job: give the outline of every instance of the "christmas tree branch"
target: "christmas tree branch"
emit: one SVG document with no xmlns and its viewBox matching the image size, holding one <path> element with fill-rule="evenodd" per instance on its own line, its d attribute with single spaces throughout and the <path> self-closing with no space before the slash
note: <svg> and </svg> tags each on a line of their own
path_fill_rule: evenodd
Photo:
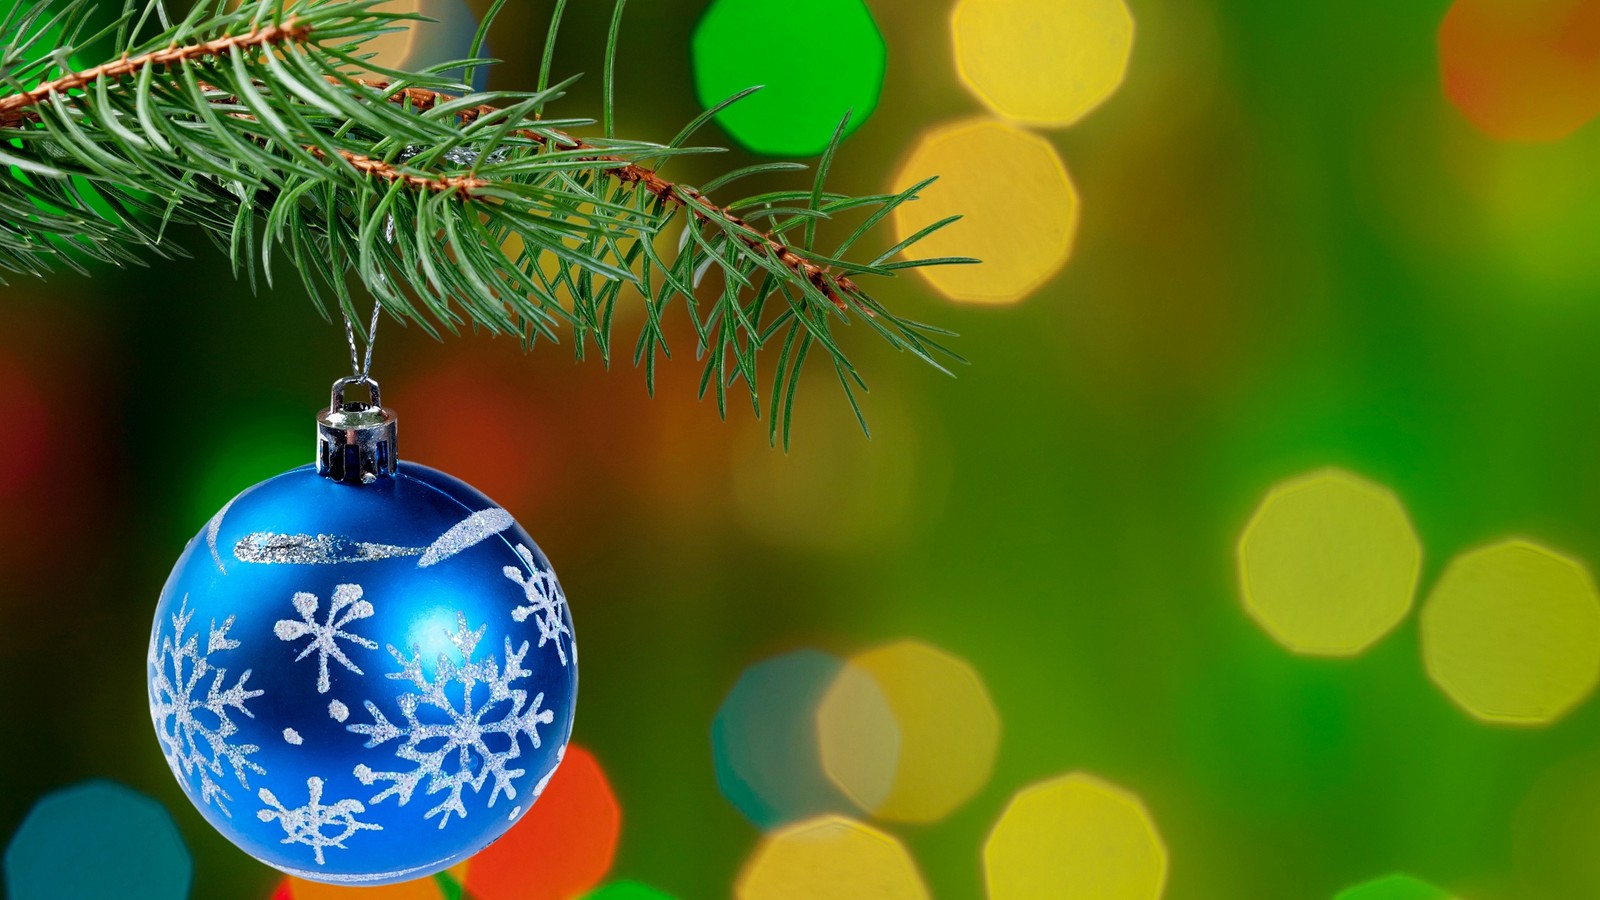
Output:
<svg viewBox="0 0 1600 900">
<path fill-rule="evenodd" d="M 861 278 L 962 259 L 896 260 L 925 233 L 864 262 L 854 249 L 901 204 L 915 199 L 926 183 L 899 194 L 851 197 L 825 190 L 838 138 L 824 155 L 811 187 L 713 203 L 710 197 L 739 179 L 802 168 L 785 162 L 746 167 L 695 188 L 663 178 L 660 163 L 709 149 L 684 146 L 712 109 L 667 145 L 615 138 L 611 64 L 616 54 L 621 3 L 609 34 L 602 137 L 573 137 L 592 120 L 545 118 L 567 85 L 548 83 L 553 24 L 538 92 L 475 92 L 444 73 L 490 64 L 476 56 L 499 0 L 478 35 L 471 59 L 419 72 L 396 72 L 373 63 L 363 44 L 416 18 L 384 11 L 375 0 L 204 0 L 175 22 L 160 0 L 132 0 L 113 25 L 89 34 L 91 0 L 51 0 L 0 16 L 0 168 L 0 260 L 0 269 L 44 275 L 57 263 L 80 269 L 87 260 L 137 264 L 144 253 L 176 253 L 165 233 L 174 222 L 196 226 L 228 253 L 239 276 L 271 283 L 276 255 L 285 254 L 320 308 L 356 309 L 350 283 L 359 282 L 391 313 L 436 333 L 468 324 L 534 341 L 556 339 L 560 324 L 572 328 L 579 357 L 591 343 L 610 360 L 614 317 L 626 286 L 640 295 L 645 314 L 633 354 L 653 389 L 657 357 L 670 355 L 662 318 L 680 303 L 695 330 L 702 396 L 713 391 L 724 415 L 728 392 L 742 383 L 754 408 L 787 443 L 798 375 L 811 350 L 823 350 L 859 417 L 854 390 L 866 386 L 836 340 L 835 325 L 861 321 L 888 343 L 939 367 L 939 330 L 896 316 L 862 289 Z M 851 216 L 862 220 L 835 250 L 819 250 L 817 223 Z M 776 366 L 760 378 L 758 351 L 776 346 Z M 71 60 L 93 54 L 111 61 L 80 69 Z"/>
<path fill-rule="evenodd" d="M 627 183 L 636 184 L 654 196 L 684 211 L 703 223 L 720 222 L 744 234 L 742 238 L 753 249 L 769 248 L 792 270 L 815 285 L 841 310 L 848 311 L 848 307 L 836 286 L 846 292 L 857 291 L 855 284 L 847 275 L 829 279 L 826 268 L 807 261 L 781 240 L 767 232 L 760 232 L 736 214 L 712 202 L 696 189 L 666 180 L 655 170 L 616 156 L 595 155 L 584 159 L 598 163 L 616 163 L 605 173 Z M 422 88 L 404 88 L 390 96 L 423 111 L 459 99 Z M 499 111 L 495 106 L 481 105 L 458 110 L 455 114 L 462 125 Z M 579 139 L 555 132 L 555 144 L 562 149 L 593 152 L 597 148 Z M 544 135 L 523 131 L 517 135 L 539 143 L 545 143 Z M 363 82 L 369 87 L 383 92 L 390 86 L 381 81 Z M 399 175 L 391 170 L 382 172 L 382 177 L 395 181 Z"/>
<path fill-rule="evenodd" d="M 139 74 L 143 69 L 168 66 L 208 57 L 226 57 L 235 48 L 266 47 L 291 41 L 304 41 L 310 36 L 310 28 L 298 24 L 292 17 L 286 24 L 257 27 L 244 34 L 226 36 L 202 43 L 185 46 L 173 46 L 131 58 L 126 55 L 116 61 L 95 66 L 82 72 L 71 71 L 34 89 L 0 99 L 0 127 L 15 127 L 26 121 L 37 120 L 37 115 L 28 108 L 47 99 L 53 94 L 65 95 L 89 86 L 102 79 L 118 79 Z"/>
</svg>

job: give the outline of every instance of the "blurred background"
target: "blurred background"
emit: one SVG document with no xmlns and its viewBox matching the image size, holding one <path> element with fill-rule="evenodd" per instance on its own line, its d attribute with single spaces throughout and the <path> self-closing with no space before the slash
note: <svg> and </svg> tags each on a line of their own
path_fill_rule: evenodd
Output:
<svg viewBox="0 0 1600 900">
<path fill-rule="evenodd" d="M 49 897 L 52 880 L 85 867 L 118 875 L 116 897 L 478 897 L 948 897 L 1220 900 L 1600 897 L 1600 605 L 1589 571 L 1600 558 L 1600 302 L 1600 1 L 1281 2 L 1269 0 L 636 0 L 627 10 L 618 67 L 619 134 L 664 142 L 708 104 L 752 83 L 769 87 L 699 136 L 733 151 L 674 167 L 691 184 L 774 154 L 812 161 L 847 109 L 855 125 L 833 169 L 840 190 L 869 194 L 944 175 L 893 227 L 903 236 L 955 212 L 968 216 L 927 252 L 980 255 L 987 265 L 895 280 L 876 292 L 893 310 L 954 329 L 970 363 L 950 378 L 883 348 L 862 328 L 842 338 L 870 382 L 867 441 L 828 370 L 807 373 L 789 453 L 768 447 L 766 422 L 701 401 L 686 328 L 652 400 L 630 365 L 574 364 L 570 349 L 467 334 L 441 342 L 386 321 L 373 370 L 403 421 L 405 456 L 471 481 L 515 514 L 558 567 L 584 651 L 576 759 L 564 766 L 517 846 L 546 848 L 537 873 L 498 862 L 399 888 L 336 891 L 284 880 L 213 833 L 179 791 L 152 738 L 142 673 L 156 594 L 183 545 L 237 491 L 312 457 L 312 415 L 347 362 L 341 328 L 322 319 L 286 272 L 255 300 L 198 234 L 178 234 L 195 259 L 0 287 L 0 682 L 10 734 L 0 748 L 0 824 L 12 897 Z M 384 41 L 387 62 L 417 65 L 461 56 L 486 2 L 391 0 L 441 21 Z M 551 2 L 512 0 L 490 36 L 494 87 L 532 88 Z M 611 3 L 577 0 L 568 8 L 556 73 L 599 72 Z M 591 73 L 552 113 L 598 115 L 600 79 Z"/>
</svg>

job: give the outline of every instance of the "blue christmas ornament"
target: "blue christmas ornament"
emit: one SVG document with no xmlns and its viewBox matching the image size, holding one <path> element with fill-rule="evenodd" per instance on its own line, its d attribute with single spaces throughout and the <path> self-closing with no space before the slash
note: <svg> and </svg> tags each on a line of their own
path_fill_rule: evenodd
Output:
<svg viewBox="0 0 1600 900">
<path fill-rule="evenodd" d="M 342 402 L 347 379 L 336 385 L 333 405 L 319 416 L 318 462 L 254 485 L 225 506 L 188 545 L 165 584 L 153 623 L 147 674 L 151 712 L 162 752 L 190 800 L 220 833 L 260 861 L 298 877 L 330 883 L 377 885 L 422 877 L 458 863 L 500 837 L 535 802 L 560 761 L 573 726 L 578 657 L 566 601 L 547 558 L 511 516 L 473 488 L 441 472 L 395 459 L 395 416 L 381 407 L 375 383 L 371 405 Z"/>
</svg>

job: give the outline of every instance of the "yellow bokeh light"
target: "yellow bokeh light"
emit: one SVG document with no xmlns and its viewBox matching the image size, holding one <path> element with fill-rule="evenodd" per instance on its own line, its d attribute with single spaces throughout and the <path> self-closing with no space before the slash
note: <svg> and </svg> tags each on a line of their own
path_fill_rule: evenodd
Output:
<svg viewBox="0 0 1600 900">
<path fill-rule="evenodd" d="M 885 820 L 931 822 L 943 819 L 982 788 L 992 773 L 1000 736 L 999 717 L 978 673 L 964 661 L 923 643 L 905 640 L 854 656 L 824 696 L 818 708 L 818 733 L 825 772 L 859 806 Z"/>
<path fill-rule="evenodd" d="M 900 757 L 901 735 L 894 711 L 882 689 L 871 673 L 860 667 L 846 664 L 825 692 L 817 711 L 817 730 L 823 767 L 829 778 L 863 809 L 873 811 L 882 807 L 892 791 Z"/>
<path fill-rule="evenodd" d="M 809 553 L 855 556 L 873 556 L 913 538 L 923 511 L 940 500 L 948 478 L 940 435 L 924 422 L 914 421 L 902 405 L 878 404 L 865 408 L 874 440 L 865 440 L 855 416 L 833 391 L 802 391 L 795 400 L 795 421 L 806 433 L 787 453 L 773 453 L 767 443 L 769 421 L 753 418 L 748 424 L 751 436 L 736 442 L 730 479 L 731 497 L 742 533 L 776 546 Z"/>
<path fill-rule="evenodd" d="M 1423 656 L 1431 678 L 1459 705 L 1478 719 L 1505 724 L 1538 725 L 1558 720 L 1589 695 L 1600 676 L 1600 599 L 1590 575 L 1580 563 L 1531 542 L 1512 540 L 1463 554 L 1450 563 L 1431 594 L 1421 616 Z"/>
<path fill-rule="evenodd" d="M 1106 100 L 1121 85 L 1127 70 L 1134 33 L 1133 18 L 1122 0 L 960 0 L 952 14 L 951 27 L 960 78 L 984 102 L 1001 115 L 1039 125 L 1064 126 L 1073 124 Z"/>
<path fill-rule="evenodd" d="M 1247 611 L 1273 639 L 1292 651 L 1309 655 L 1348 656 L 1360 653 L 1396 626 L 1411 609 L 1420 569 L 1421 547 L 1404 508 L 1391 491 L 1343 470 L 1327 469 L 1284 482 L 1272 489 L 1254 513 L 1239 542 L 1238 559 L 1243 599 Z"/>
<path fill-rule="evenodd" d="M 892 215 L 899 241 L 947 217 L 959 215 L 963 218 L 914 245 L 909 254 L 916 258 L 968 256 L 983 260 L 981 265 L 936 266 L 917 270 L 939 291 L 954 300 L 999 304 L 1017 302 L 1052 278 L 1069 260 L 1078 225 L 1080 204 L 1077 192 L 1059 155 L 1050 143 L 1021 129 L 994 120 L 969 120 L 935 128 L 924 134 L 895 179 L 893 190 L 900 193 L 932 175 L 940 176 L 916 202 L 901 204 Z"/>
<path fill-rule="evenodd" d="M 765 839 L 745 865 L 734 890 L 738 900 L 809 900 L 826 897 L 830 900 L 925 900 L 930 896 L 918 868 L 905 847 L 893 837 L 856 821 L 833 815 L 803 821 L 774 832 Z"/>
<path fill-rule="evenodd" d="M 378 36 L 364 46 L 362 51 L 375 54 L 373 61 L 377 65 L 399 69 L 404 67 L 413 50 L 420 29 L 427 28 L 433 23 L 410 22 L 403 29 Z M 376 6 L 375 11 L 392 14 L 429 14 L 424 8 L 423 0 L 386 0 Z"/>
<path fill-rule="evenodd" d="M 1139 797 L 1091 775 L 1076 772 L 1027 787 L 1013 798 L 988 836 L 983 852 L 989 900 L 1157 900 L 1164 890 L 1168 863 L 1167 852 L 1155 824 Z"/>
</svg>

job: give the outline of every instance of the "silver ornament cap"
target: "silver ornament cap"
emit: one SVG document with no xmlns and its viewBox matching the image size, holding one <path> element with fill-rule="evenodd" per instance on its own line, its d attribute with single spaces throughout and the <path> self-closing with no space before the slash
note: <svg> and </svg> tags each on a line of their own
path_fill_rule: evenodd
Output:
<svg viewBox="0 0 1600 900">
<path fill-rule="evenodd" d="M 364 377 L 346 377 L 334 382 L 329 408 L 318 413 L 316 465 L 318 474 L 346 484 L 371 484 L 380 478 L 393 477 L 397 471 L 397 416 L 382 406 L 378 382 Z M 370 404 L 345 400 L 345 390 L 362 384 L 370 390 Z"/>
</svg>

